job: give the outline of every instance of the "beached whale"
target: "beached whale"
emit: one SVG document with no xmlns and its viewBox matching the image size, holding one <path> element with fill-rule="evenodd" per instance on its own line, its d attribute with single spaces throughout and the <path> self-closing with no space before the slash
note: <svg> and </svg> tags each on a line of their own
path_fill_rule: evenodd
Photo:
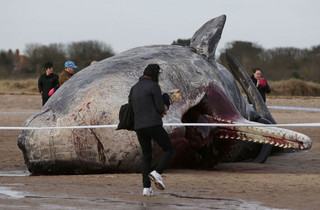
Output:
<svg viewBox="0 0 320 210">
<path fill-rule="evenodd" d="M 152 62 L 160 65 L 162 72 L 159 78 L 159 83 L 164 93 L 174 89 L 180 89 L 182 98 L 181 102 L 171 105 L 167 115 L 163 119 L 164 123 L 223 123 L 227 124 L 242 123 L 251 123 L 252 126 L 239 127 L 205 126 L 165 126 L 175 146 L 175 155 L 171 162 L 170 167 L 179 168 L 211 168 L 223 161 L 237 161 L 255 159 L 261 152 L 262 145 L 269 145 L 300 150 L 311 148 L 311 139 L 305 135 L 287 129 L 258 127 L 258 122 L 265 123 L 275 123 L 261 99 L 243 73 L 233 57 L 229 56 L 232 73 L 215 61 L 215 51 L 220 38 L 227 16 L 223 15 L 207 22 L 193 36 L 189 47 L 169 45 L 159 45 L 139 47 L 126 51 L 87 67 L 76 74 L 59 88 L 48 101 L 39 113 L 26 120 L 24 127 L 54 126 L 113 125 L 119 122 L 118 114 L 121 105 L 127 102 L 130 88 L 137 82 L 145 67 Z M 118 130 L 114 128 L 89 128 L 85 129 L 27 130 L 22 131 L 18 138 L 18 146 L 23 152 L 26 165 L 32 174 L 70 174 L 124 172 L 136 172 L 140 170 L 141 151 L 134 131 Z M 233 76 L 246 88 L 253 105 L 250 105 L 242 94 Z M 155 146 L 153 154 L 154 163 L 158 162 L 161 150 Z M 264 153 L 261 163 L 266 159 L 268 152 Z"/>
</svg>

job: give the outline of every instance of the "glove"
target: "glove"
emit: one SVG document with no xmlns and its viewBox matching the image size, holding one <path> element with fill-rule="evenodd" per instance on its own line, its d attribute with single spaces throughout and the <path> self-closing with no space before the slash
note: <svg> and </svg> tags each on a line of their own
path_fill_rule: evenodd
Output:
<svg viewBox="0 0 320 210">
<path fill-rule="evenodd" d="M 169 111 L 169 105 L 170 107 L 171 101 L 169 95 L 166 93 L 165 92 L 162 96 L 164 104 L 167 106 L 167 107 Z"/>
<path fill-rule="evenodd" d="M 262 86 L 266 86 L 266 81 L 262 78 L 261 77 L 259 81 Z"/>
<path fill-rule="evenodd" d="M 55 89 L 53 88 L 49 91 L 48 95 L 50 96 L 54 94 L 53 93 L 55 92 Z"/>
</svg>

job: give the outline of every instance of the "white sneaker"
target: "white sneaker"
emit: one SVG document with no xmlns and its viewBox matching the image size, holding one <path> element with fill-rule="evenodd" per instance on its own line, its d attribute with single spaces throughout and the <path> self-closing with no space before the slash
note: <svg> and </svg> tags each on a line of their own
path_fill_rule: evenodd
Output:
<svg viewBox="0 0 320 210">
<path fill-rule="evenodd" d="M 154 194 L 152 188 L 151 187 L 149 188 L 143 188 L 143 196 L 153 196 Z"/>
<path fill-rule="evenodd" d="M 154 170 L 155 171 L 152 171 L 149 175 L 150 180 L 155 183 L 156 187 L 160 190 L 165 190 L 165 185 L 163 184 L 161 175 Z"/>
</svg>

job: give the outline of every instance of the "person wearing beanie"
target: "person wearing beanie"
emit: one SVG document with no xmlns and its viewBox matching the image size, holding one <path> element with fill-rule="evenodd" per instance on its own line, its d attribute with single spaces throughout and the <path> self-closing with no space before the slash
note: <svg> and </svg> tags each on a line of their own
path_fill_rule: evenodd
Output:
<svg viewBox="0 0 320 210">
<path fill-rule="evenodd" d="M 261 96 L 264 101 L 265 103 L 266 101 L 266 93 L 271 93 L 271 90 L 267 82 L 262 76 L 262 70 L 259 68 L 254 68 L 253 71 L 253 76 L 252 74 L 251 79 L 254 84 L 257 88 Z"/>
<path fill-rule="evenodd" d="M 62 84 L 66 82 L 66 81 L 72 77 L 75 72 L 76 71 L 74 70 L 78 68 L 73 61 L 69 61 L 65 62 L 65 68 L 61 73 L 59 76 L 59 85 L 62 86 Z"/>
<path fill-rule="evenodd" d="M 154 182 L 156 187 L 161 190 L 165 190 L 165 186 L 163 183 L 161 175 L 165 168 L 169 163 L 174 153 L 174 148 L 170 138 L 163 126 L 163 122 L 161 117 L 164 111 L 164 99 L 167 105 L 170 105 L 167 95 L 162 95 L 160 87 L 158 83 L 158 79 L 160 71 L 160 68 L 158 64 L 149 64 L 145 69 L 142 77 L 140 77 L 138 82 L 131 88 L 129 96 L 129 101 L 132 105 L 134 114 L 134 129 L 138 138 L 139 143 L 141 147 L 143 156 L 141 166 L 142 172 L 143 196 L 153 196 L 153 191 L 151 187 L 151 181 Z M 163 153 L 158 164 L 153 171 L 151 168 L 152 156 L 152 139 L 159 145 L 164 152 Z"/>
<path fill-rule="evenodd" d="M 38 80 L 38 89 L 39 91 L 42 96 L 42 106 L 44 105 L 53 93 L 53 92 L 57 90 L 59 86 L 59 76 L 53 73 L 53 66 L 52 62 L 48 62 L 44 65 L 44 69 L 45 73 L 41 74 L 41 75 Z"/>
<path fill-rule="evenodd" d="M 152 77 L 151 78 L 154 82 L 158 82 L 158 76 L 160 72 L 160 68 L 158 64 L 149 64 L 145 69 L 143 75 L 144 73 L 144 76 Z"/>
</svg>

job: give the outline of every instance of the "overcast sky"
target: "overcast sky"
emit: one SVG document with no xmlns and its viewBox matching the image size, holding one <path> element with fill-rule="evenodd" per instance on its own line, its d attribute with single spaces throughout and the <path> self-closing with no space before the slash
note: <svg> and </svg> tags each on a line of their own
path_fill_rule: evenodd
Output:
<svg viewBox="0 0 320 210">
<path fill-rule="evenodd" d="M 314 0 L 178 0 L 62 0 L 1 0 L 0 9 L 0 24 L 1 28 L 0 39 L 0 50 L 19 49 L 23 54 L 26 44 L 35 43 L 43 44 L 58 43 L 66 44 L 75 41 L 95 40 L 105 42 L 117 53 L 139 46 L 158 44 L 170 44 L 179 38 L 188 39 L 207 21 L 224 13 L 228 18 L 217 50 L 227 47 L 226 43 L 237 40 L 253 42 L 267 49 L 277 47 L 286 47 L 309 48 L 320 44 L 320 0 Z"/>
</svg>

